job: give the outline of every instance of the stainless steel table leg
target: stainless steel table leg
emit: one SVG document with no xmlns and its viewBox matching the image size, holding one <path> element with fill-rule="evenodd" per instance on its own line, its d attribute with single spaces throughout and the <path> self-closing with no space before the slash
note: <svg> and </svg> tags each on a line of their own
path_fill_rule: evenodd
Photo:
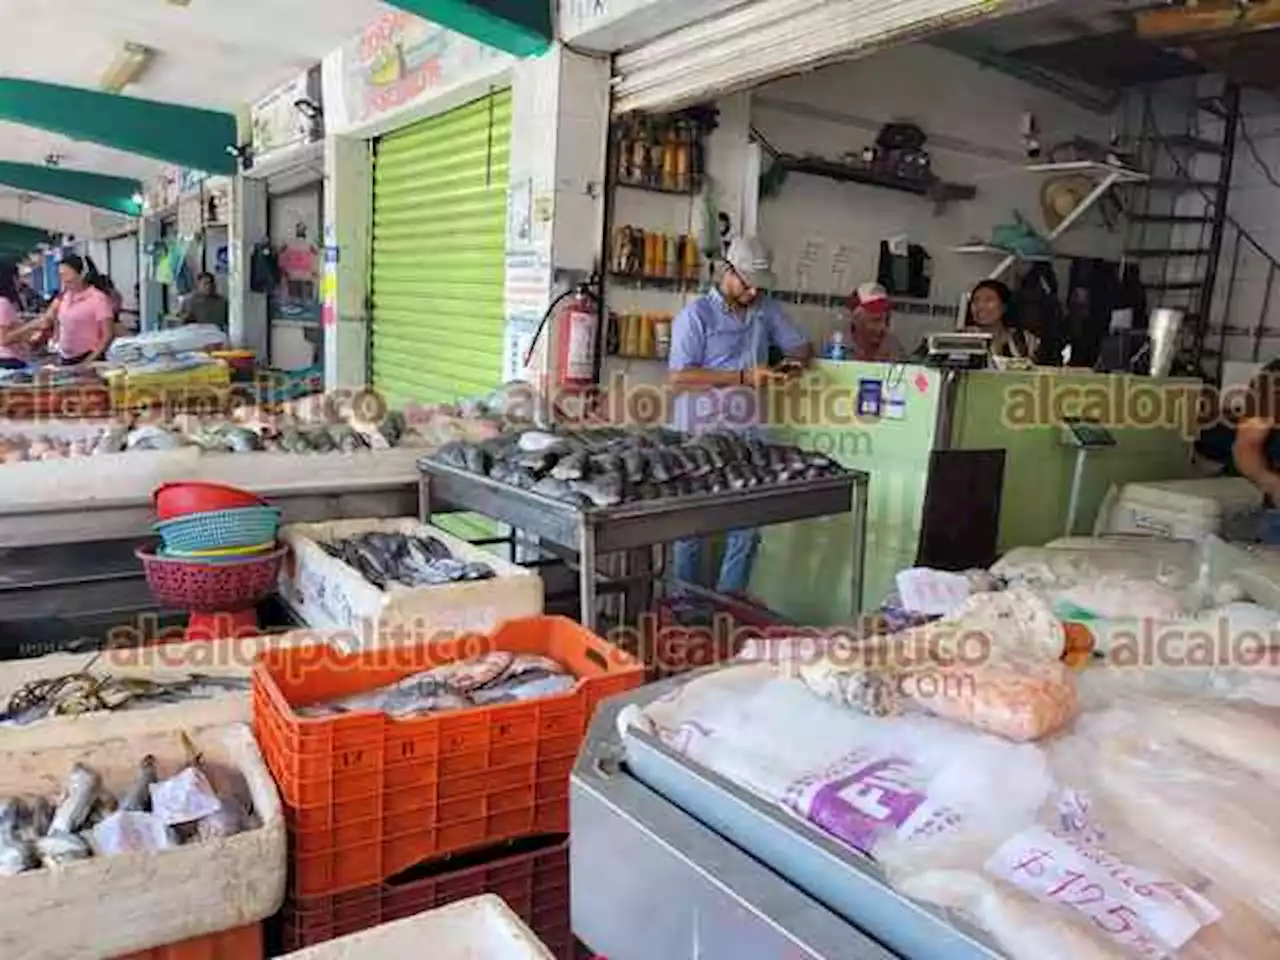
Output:
<svg viewBox="0 0 1280 960">
<path fill-rule="evenodd" d="M 863 595 L 867 525 L 868 497 L 868 484 L 863 481 L 854 485 L 854 510 L 851 603 L 852 622 L 856 623 L 865 608 L 865 599 Z"/>
<path fill-rule="evenodd" d="M 419 476 L 419 518 L 421 522 L 429 524 L 432 516 L 430 497 L 430 475 L 424 473 Z"/>
<path fill-rule="evenodd" d="M 598 607 L 596 591 L 597 583 L 597 564 L 596 545 L 593 528 L 589 525 L 584 524 L 580 532 L 579 553 L 580 599 L 580 621 L 592 631 L 598 633 Z"/>
</svg>

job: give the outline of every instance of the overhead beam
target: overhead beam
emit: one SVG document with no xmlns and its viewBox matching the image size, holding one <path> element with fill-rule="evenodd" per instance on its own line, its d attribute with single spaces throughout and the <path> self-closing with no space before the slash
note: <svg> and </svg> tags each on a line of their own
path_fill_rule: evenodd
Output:
<svg viewBox="0 0 1280 960">
<path fill-rule="evenodd" d="M 0 245 L 28 243 L 35 245 L 44 242 L 50 242 L 51 233 L 42 228 L 26 224 L 4 220 L 0 220 Z"/>
<path fill-rule="evenodd" d="M 232 114 L 135 98 L 74 87 L 13 78 L 0 78 L 0 118 L 146 157 L 214 174 L 235 174 L 236 163 L 226 150 L 237 143 L 237 122 Z"/>
<path fill-rule="evenodd" d="M 1156 40 L 1215 34 L 1245 32 L 1280 27 L 1280 0 L 1262 0 L 1244 5 L 1237 0 L 1203 0 L 1193 6 L 1162 7 L 1135 13 L 1135 27 L 1138 35 L 1146 39 Z"/>
<path fill-rule="evenodd" d="M 141 184 L 136 180 L 66 169 L 4 161 L 0 161 L 0 183 L 16 189 L 50 196 L 135 217 L 141 215 L 141 206 L 134 197 L 141 193 Z"/>
<path fill-rule="evenodd" d="M 553 37 L 550 0 L 388 0 L 392 5 L 495 48 L 520 57 L 538 55 L 547 49 Z"/>
</svg>

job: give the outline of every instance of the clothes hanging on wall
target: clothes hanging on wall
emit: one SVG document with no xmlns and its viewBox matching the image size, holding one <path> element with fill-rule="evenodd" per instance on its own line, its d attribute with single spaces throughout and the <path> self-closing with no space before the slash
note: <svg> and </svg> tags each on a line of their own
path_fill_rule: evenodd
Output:
<svg viewBox="0 0 1280 960">
<path fill-rule="evenodd" d="M 250 288 L 253 293 L 266 294 L 274 290 L 280 282 L 281 276 L 277 254 L 270 240 L 263 240 L 254 245 L 250 258 Z"/>
</svg>

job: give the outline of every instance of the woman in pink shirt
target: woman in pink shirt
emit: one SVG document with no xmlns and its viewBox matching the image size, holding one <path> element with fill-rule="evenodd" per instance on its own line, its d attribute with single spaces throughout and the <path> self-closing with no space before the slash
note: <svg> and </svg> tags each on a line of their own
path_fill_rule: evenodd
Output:
<svg viewBox="0 0 1280 960">
<path fill-rule="evenodd" d="M 56 346 L 59 362 L 62 366 L 75 366 L 91 362 L 100 358 L 112 339 L 115 309 L 110 297 L 86 282 L 84 260 L 77 255 L 68 253 L 57 266 L 61 284 L 61 292 L 45 314 L 45 324 L 54 324 L 51 338 Z"/>
<path fill-rule="evenodd" d="M 30 341 L 42 326 L 42 320 L 38 319 L 23 323 L 19 316 L 20 299 L 18 293 L 18 273 L 16 265 L 9 261 L 0 261 L 0 369 L 15 369 L 25 367 L 30 357 Z"/>
</svg>

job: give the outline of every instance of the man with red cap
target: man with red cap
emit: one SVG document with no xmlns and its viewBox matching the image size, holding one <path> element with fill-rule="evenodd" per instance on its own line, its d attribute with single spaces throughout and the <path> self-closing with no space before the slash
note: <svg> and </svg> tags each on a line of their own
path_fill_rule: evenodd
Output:
<svg viewBox="0 0 1280 960">
<path fill-rule="evenodd" d="M 901 344 L 890 330 L 891 303 L 885 287 L 873 282 L 859 285 L 849 298 L 849 309 L 851 317 L 851 359 L 861 361 L 895 362 L 905 358 L 905 352 Z"/>
</svg>

